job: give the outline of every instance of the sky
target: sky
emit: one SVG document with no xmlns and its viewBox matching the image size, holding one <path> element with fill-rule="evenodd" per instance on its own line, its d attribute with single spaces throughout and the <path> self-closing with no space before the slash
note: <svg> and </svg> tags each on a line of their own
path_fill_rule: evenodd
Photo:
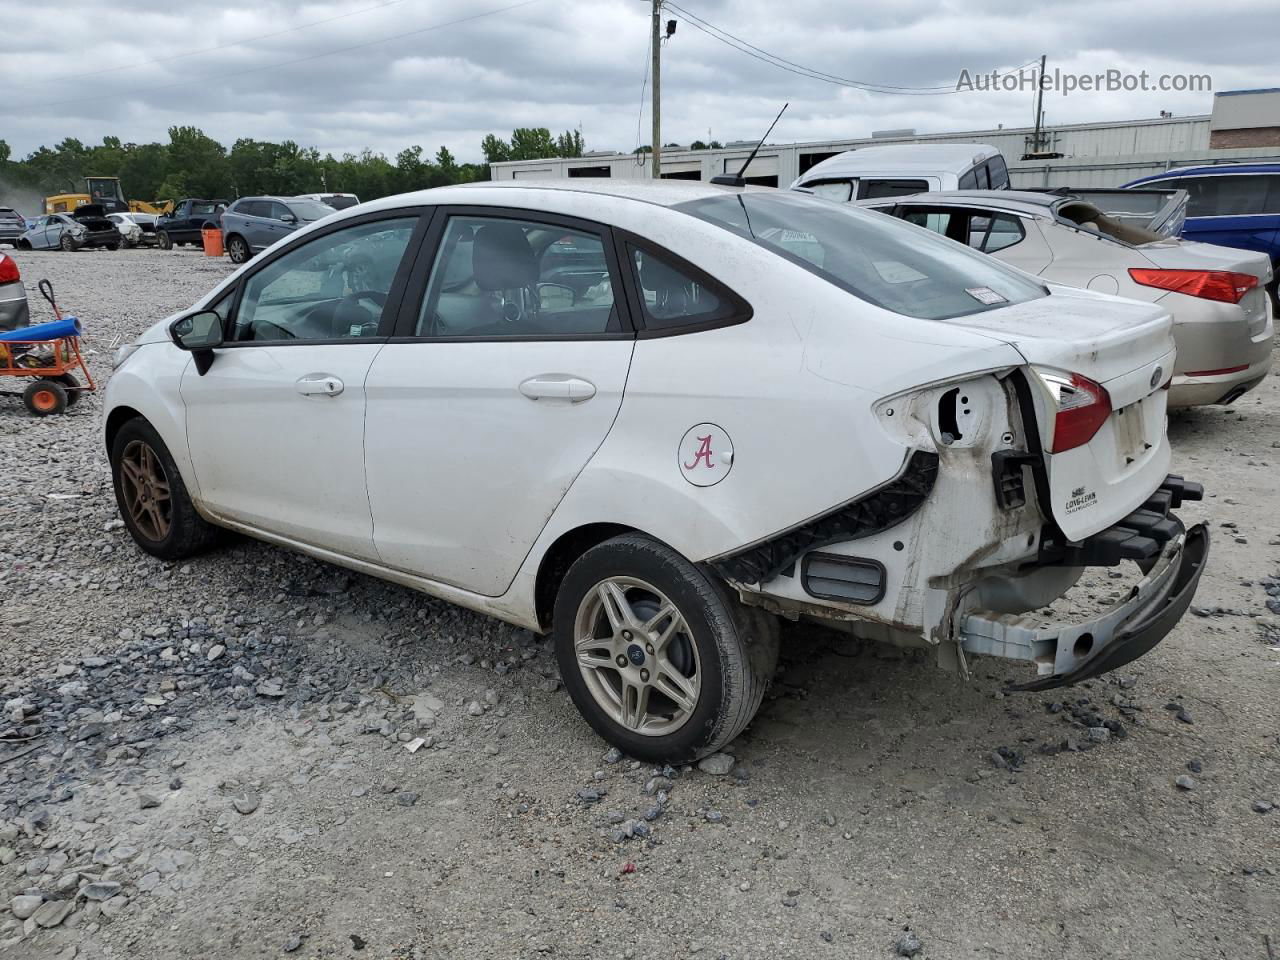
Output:
<svg viewBox="0 0 1280 960">
<path fill-rule="evenodd" d="M 339 154 L 369 148 L 392 156 L 406 145 L 446 146 L 462 161 L 481 160 L 480 139 L 524 126 L 582 130 L 588 149 L 630 150 L 651 140 L 647 95 L 640 97 L 649 55 L 651 0 L 88 0 L 0 0 L 6 44 L 0 63 L 0 134 L 18 158 L 70 135 L 90 144 L 112 134 L 127 142 L 165 141 L 170 125 L 194 125 L 229 146 L 238 138 L 289 140 Z M 784 101 L 791 105 L 770 142 L 862 137 L 883 129 L 947 132 L 1031 125 L 1034 95 L 1030 90 L 953 92 L 958 78 L 1018 67 L 1047 54 L 1050 70 L 1089 75 L 1111 70 L 1152 76 L 1206 73 L 1217 91 L 1280 85 L 1275 43 L 1280 16 L 1275 0 L 1216 0 L 1211 9 L 1181 0 L 965 0 L 903 0 L 878 6 L 829 0 L 677 0 L 682 9 L 758 50 L 831 76 L 893 87 L 947 89 L 941 96 L 877 92 L 798 75 L 743 53 L 669 6 L 662 16 L 679 24 L 662 49 L 662 141 L 758 139 Z M 1211 92 L 1081 92 L 1044 94 L 1049 124 L 1208 114 Z"/>
</svg>

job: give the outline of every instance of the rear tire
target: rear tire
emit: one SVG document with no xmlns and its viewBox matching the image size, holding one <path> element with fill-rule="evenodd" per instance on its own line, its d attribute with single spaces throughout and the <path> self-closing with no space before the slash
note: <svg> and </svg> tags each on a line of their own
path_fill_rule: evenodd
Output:
<svg viewBox="0 0 1280 960">
<path fill-rule="evenodd" d="M 243 238 L 238 235 L 232 235 L 227 242 L 227 252 L 230 259 L 234 264 L 242 264 L 248 261 L 251 255 L 247 242 Z"/>
<path fill-rule="evenodd" d="M 685 763 L 723 748 L 745 728 L 757 712 L 778 660 L 777 620 L 762 611 L 745 607 L 715 574 L 688 561 L 669 547 L 641 534 L 625 534 L 591 548 L 571 566 L 559 588 L 553 615 L 556 652 L 564 685 L 584 718 L 603 738 L 627 754 L 648 762 Z"/>
<path fill-rule="evenodd" d="M 158 245 L 161 250 L 171 250 L 173 247 L 173 240 L 167 232 L 162 230 L 158 234 Z"/>
<path fill-rule="evenodd" d="M 31 415 L 37 417 L 45 417 L 60 414 L 68 407 L 68 396 L 65 387 L 55 379 L 42 378 L 34 381 L 25 388 L 23 395 L 24 404 Z"/>
<path fill-rule="evenodd" d="M 151 555 L 167 560 L 182 559 L 203 551 L 216 542 L 219 530 L 203 519 L 195 509 L 176 464 L 160 436 L 145 419 L 136 416 L 122 426 L 112 441 L 110 459 L 113 482 L 118 508 L 126 527 L 140 548 Z"/>
</svg>

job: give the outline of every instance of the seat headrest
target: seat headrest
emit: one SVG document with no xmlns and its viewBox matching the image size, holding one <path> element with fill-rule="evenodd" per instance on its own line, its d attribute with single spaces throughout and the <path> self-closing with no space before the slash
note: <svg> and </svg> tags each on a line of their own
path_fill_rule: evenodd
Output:
<svg viewBox="0 0 1280 960">
<path fill-rule="evenodd" d="M 473 275 L 476 283 L 482 290 L 491 291 L 519 289 L 535 283 L 539 274 L 537 260 L 522 229 L 513 223 L 495 223 L 483 227 L 476 233 L 472 250 Z"/>
<path fill-rule="evenodd" d="M 685 276 L 672 268 L 658 258 L 642 252 L 640 267 L 640 282 L 645 289 L 657 292 L 664 292 L 673 291 L 687 286 L 688 280 Z"/>
</svg>

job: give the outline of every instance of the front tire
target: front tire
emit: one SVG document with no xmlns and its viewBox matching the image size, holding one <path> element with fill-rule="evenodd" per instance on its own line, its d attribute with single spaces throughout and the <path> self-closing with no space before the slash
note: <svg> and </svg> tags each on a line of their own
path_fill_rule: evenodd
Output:
<svg viewBox="0 0 1280 960">
<path fill-rule="evenodd" d="M 629 755 L 648 762 L 685 763 L 716 751 L 732 741 L 754 717 L 777 663 L 778 627 L 774 617 L 744 606 L 714 574 L 692 563 L 669 547 L 643 535 L 627 533 L 588 550 L 570 567 L 558 591 L 554 611 L 554 638 L 562 679 L 577 708 L 599 735 Z"/>
<path fill-rule="evenodd" d="M 183 559 L 207 549 L 217 539 L 217 530 L 197 513 L 171 454 L 155 429 L 143 418 L 137 417 L 125 423 L 113 439 L 110 458 L 113 482 L 119 511 L 126 527 L 139 547 L 149 554 L 165 560 Z"/>
<path fill-rule="evenodd" d="M 71 236 L 67 234 L 64 234 L 60 237 L 59 244 L 60 249 L 65 252 L 74 252 L 77 248 L 75 242 Z"/>
<path fill-rule="evenodd" d="M 228 238 L 227 247 L 228 256 L 234 264 L 242 264 L 246 262 L 250 259 L 250 251 L 247 242 L 241 237 L 236 234 Z"/>
<path fill-rule="evenodd" d="M 173 240 L 167 232 L 162 230 L 158 234 L 158 246 L 163 250 L 171 250 L 173 247 Z"/>
</svg>

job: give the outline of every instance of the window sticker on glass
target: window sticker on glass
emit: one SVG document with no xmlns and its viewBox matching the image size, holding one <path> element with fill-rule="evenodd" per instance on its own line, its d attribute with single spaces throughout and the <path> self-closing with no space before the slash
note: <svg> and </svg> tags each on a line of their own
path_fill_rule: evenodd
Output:
<svg viewBox="0 0 1280 960">
<path fill-rule="evenodd" d="M 1007 298 L 990 288 L 986 286 L 982 287 L 966 288 L 966 292 L 976 300 L 985 305 L 990 305 L 1007 302 Z"/>
<path fill-rule="evenodd" d="M 899 261 L 887 260 L 874 260 L 871 264 L 884 282 L 895 284 L 908 283 L 928 279 L 926 275 L 906 264 Z"/>
</svg>

